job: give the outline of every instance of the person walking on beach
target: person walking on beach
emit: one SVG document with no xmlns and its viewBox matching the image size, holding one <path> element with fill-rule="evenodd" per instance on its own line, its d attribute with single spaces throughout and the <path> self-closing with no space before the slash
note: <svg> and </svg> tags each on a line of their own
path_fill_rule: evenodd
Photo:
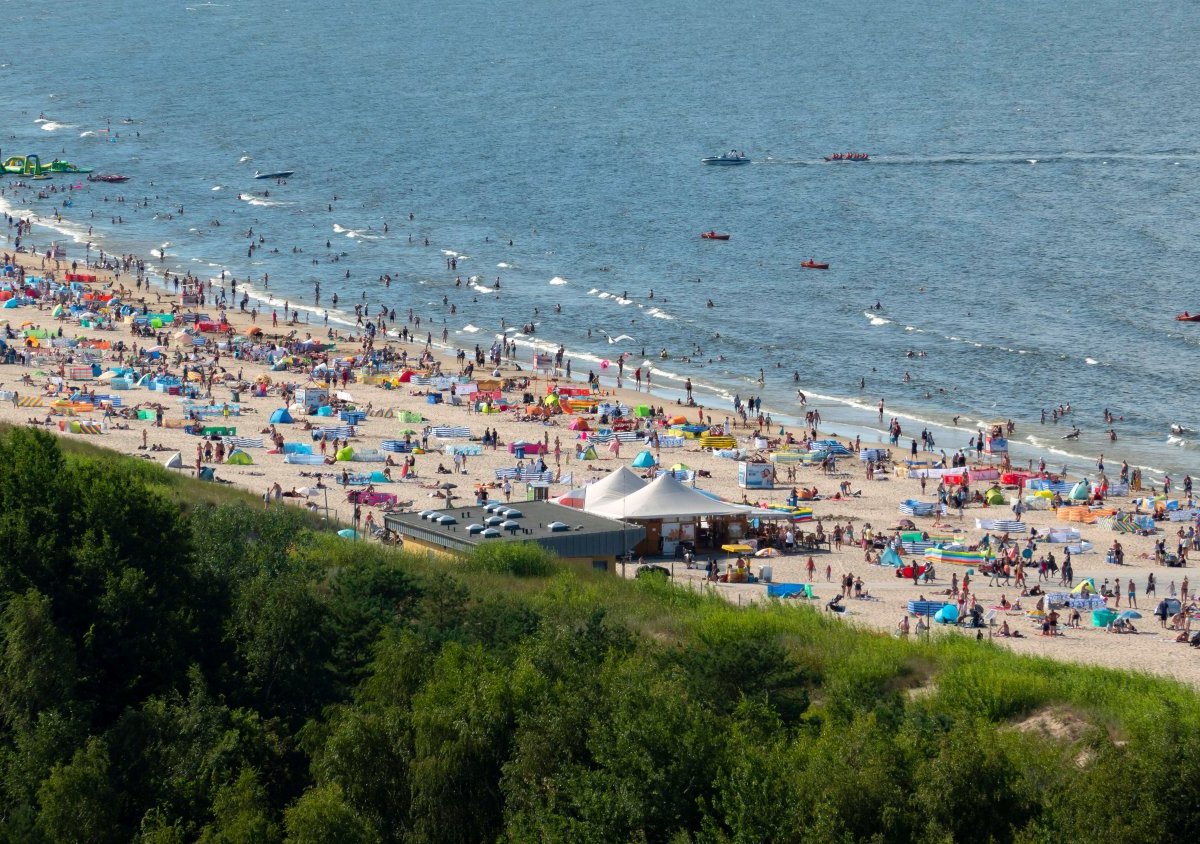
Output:
<svg viewBox="0 0 1200 844">
<path fill-rule="evenodd" d="M 1128 582 L 1128 605 L 1133 608 L 1137 609 L 1136 594 L 1136 587 L 1133 578 L 1131 577 Z"/>
<path fill-rule="evenodd" d="M 811 583 L 813 579 L 814 573 L 816 567 L 814 559 L 810 556 L 807 561 L 806 566 L 808 581 Z"/>
</svg>

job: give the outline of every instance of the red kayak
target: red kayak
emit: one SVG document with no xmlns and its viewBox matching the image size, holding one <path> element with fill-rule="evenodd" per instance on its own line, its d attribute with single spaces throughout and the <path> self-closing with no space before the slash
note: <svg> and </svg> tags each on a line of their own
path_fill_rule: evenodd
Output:
<svg viewBox="0 0 1200 844">
<path fill-rule="evenodd" d="M 801 262 L 800 267 L 809 269 L 828 270 L 830 266 L 829 263 L 816 262 L 810 258 L 809 260 Z"/>
<path fill-rule="evenodd" d="M 726 241 L 730 239 L 730 234 L 726 233 L 718 233 L 714 231 L 710 231 L 701 233 L 700 237 L 704 239 L 717 240 L 722 240 Z"/>
<path fill-rule="evenodd" d="M 1185 311 L 1183 314 L 1177 315 L 1175 319 L 1178 321 L 1193 322 L 1200 322 L 1200 314 L 1192 315 Z"/>
</svg>

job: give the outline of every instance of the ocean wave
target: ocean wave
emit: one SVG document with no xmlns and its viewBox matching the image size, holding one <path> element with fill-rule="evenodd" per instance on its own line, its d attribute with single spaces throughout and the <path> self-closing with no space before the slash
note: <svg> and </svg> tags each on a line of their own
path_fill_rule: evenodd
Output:
<svg viewBox="0 0 1200 844">
<path fill-rule="evenodd" d="M 73 126 L 56 122 L 51 120 L 47 120 L 42 123 L 41 128 L 46 131 L 56 131 L 60 129 L 70 128 L 74 128 Z"/>
<path fill-rule="evenodd" d="M 252 194 L 239 194 L 238 198 L 250 205 L 261 207 L 281 207 L 286 205 L 287 203 L 280 201 L 256 196 Z"/>
<path fill-rule="evenodd" d="M 506 262 L 500 262 L 496 264 L 497 268 L 504 269 L 508 269 L 512 268 L 512 265 Z"/>
<path fill-rule="evenodd" d="M 555 286 L 559 286 L 568 284 L 568 280 L 558 276 L 554 276 L 549 282 L 549 284 Z"/>
<path fill-rule="evenodd" d="M 1088 365 L 1096 365 L 1099 363 L 1095 359 L 1088 357 L 1083 360 Z"/>
<path fill-rule="evenodd" d="M 462 332 L 469 333 L 476 333 L 480 331 L 480 328 L 471 324 L 467 324 L 460 329 Z"/>
</svg>

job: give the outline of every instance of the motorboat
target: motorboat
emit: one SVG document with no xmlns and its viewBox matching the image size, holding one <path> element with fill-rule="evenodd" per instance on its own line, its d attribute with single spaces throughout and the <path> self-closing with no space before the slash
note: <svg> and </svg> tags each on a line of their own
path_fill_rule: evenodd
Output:
<svg viewBox="0 0 1200 844">
<path fill-rule="evenodd" d="M 866 162 L 870 161 L 870 156 L 865 153 L 836 153 L 824 157 L 825 162 L 847 162 L 851 163 Z"/>
<path fill-rule="evenodd" d="M 1182 322 L 1200 322 L 1200 314 L 1193 315 L 1186 311 L 1184 313 L 1177 315 L 1175 319 Z"/>
<path fill-rule="evenodd" d="M 289 177 L 293 175 L 295 171 L 279 171 L 268 173 L 260 173 L 256 171 L 254 178 L 257 179 L 281 179 Z"/>
<path fill-rule="evenodd" d="M 735 150 L 732 150 L 727 153 L 717 156 L 706 157 L 701 159 L 701 163 L 708 165 L 739 165 L 751 163 L 751 159 L 744 154 Z"/>
<path fill-rule="evenodd" d="M 801 262 L 800 266 L 803 268 L 822 270 L 828 270 L 831 265 L 827 262 L 817 262 L 811 258 Z"/>
<path fill-rule="evenodd" d="M 92 174 L 87 177 L 88 182 L 117 183 L 123 183 L 129 180 L 129 176 L 118 174 Z"/>
<path fill-rule="evenodd" d="M 730 238 L 730 234 L 726 233 L 719 233 L 715 231 L 702 232 L 700 236 L 703 239 L 728 241 Z"/>
</svg>

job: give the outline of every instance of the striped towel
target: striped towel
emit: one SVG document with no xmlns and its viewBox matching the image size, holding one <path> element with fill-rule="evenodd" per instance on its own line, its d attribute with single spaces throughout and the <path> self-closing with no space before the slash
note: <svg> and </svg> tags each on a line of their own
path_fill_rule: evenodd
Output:
<svg viewBox="0 0 1200 844">
<path fill-rule="evenodd" d="M 380 447 L 382 451 L 394 453 L 408 453 L 411 449 L 410 445 L 402 440 L 383 440 Z M 413 443 L 414 446 L 420 443 Z"/>
<path fill-rule="evenodd" d="M 440 439 L 463 438 L 470 438 L 470 432 L 467 427 L 453 426 L 436 426 L 432 428 L 432 435 Z"/>
<path fill-rule="evenodd" d="M 317 427 L 312 430 L 312 440 L 320 440 L 323 434 L 330 440 L 335 439 L 346 439 L 355 435 L 355 431 L 354 426 L 347 425 L 339 426 Z"/>
<path fill-rule="evenodd" d="M 265 447 L 263 438 L 242 437 L 232 436 L 222 436 L 222 441 L 227 447 L 234 448 L 263 448 Z"/>
<path fill-rule="evenodd" d="M 1005 533 L 1024 533 L 1027 528 L 1024 523 L 1016 520 L 992 520 L 976 519 L 976 525 L 977 529 Z"/>
</svg>

